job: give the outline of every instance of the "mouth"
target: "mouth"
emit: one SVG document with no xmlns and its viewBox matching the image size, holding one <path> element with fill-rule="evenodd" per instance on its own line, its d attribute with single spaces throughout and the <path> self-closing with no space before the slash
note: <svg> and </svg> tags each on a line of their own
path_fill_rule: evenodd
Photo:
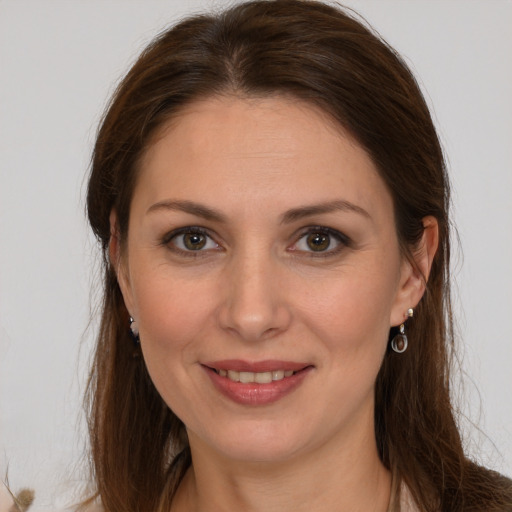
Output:
<svg viewBox="0 0 512 512">
<path fill-rule="evenodd" d="M 224 377 L 234 382 L 267 384 L 273 382 L 289 378 L 300 372 L 313 366 L 311 364 L 277 360 L 266 360 L 255 362 L 249 362 L 242 360 L 224 360 L 222 361 L 208 362 L 202 363 L 206 368 L 216 373 L 221 377 Z"/>
<path fill-rule="evenodd" d="M 227 360 L 201 364 L 215 388 L 225 397 L 235 403 L 247 406 L 266 406 L 278 401 L 291 394 L 300 387 L 314 368 L 312 364 L 283 361 L 263 361 L 252 363 L 240 360 Z"/>
<path fill-rule="evenodd" d="M 233 382 L 250 383 L 267 384 L 275 381 L 279 381 L 292 376 L 297 373 L 297 371 L 289 370 L 275 370 L 264 372 L 257 372 L 239 371 L 228 369 L 220 369 L 210 368 L 215 372 L 222 377 L 226 377 Z"/>
<path fill-rule="evenodd" d="M 281 399 L 299 387 L 306 377 L 314 368 L 312 364 L 270 360 L 250 363 L 242 360 L 227 360 L 201 364 L 210 377 L 215 387 L 226 397 L 240 404 L 249 405 L 266 405 Z"/>
</svg>

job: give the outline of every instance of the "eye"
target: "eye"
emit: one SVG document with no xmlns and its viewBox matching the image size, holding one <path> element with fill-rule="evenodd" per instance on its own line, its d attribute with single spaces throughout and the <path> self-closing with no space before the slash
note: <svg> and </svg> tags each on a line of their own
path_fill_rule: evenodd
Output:
<svg viewBox="0 0 512 512">
<path fill-rule="evenodd" d="M 176 230 L 167 235 L 164 241 L 165 244 L 169 246 L 174 250 L 180 252 L 196 252 L 219 249 L 220 247 L 209 235 L 204 229 L 197 227 L 187 227 Z"/>
<path fill-rule="evenodd" d="M 330 228 L 322 227 L 311 227 L 304 233 L 300 237 L 297 241 L 291 248 L 291 250 L 322 254 L 322 253 L 326 253 L 325 255 L 336 253 L 349 243 L 349 241 L 347 237 L 341 233 Z"/>
</svg>

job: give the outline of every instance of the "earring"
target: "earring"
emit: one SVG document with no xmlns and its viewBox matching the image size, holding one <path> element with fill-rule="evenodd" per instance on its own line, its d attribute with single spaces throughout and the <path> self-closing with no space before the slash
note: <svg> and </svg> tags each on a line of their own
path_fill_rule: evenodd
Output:
<svg viewBox="0 0 512 512">
<path fill-rule="evenodd" d="M 399 333 L 394 336 L 391 342 L 391 347 L 393 351 L 400 354 L 406 351 L 408 347 L 408 339 L 405 333 L 405 322 L 399 326 Z M 411 307 L 407 312 L 407 317 L 412 319 L 413 315 L 413 310 Z"/>
<path fill-rule="evenodd" d="M 140 342 L 138 325 L 136 321 L 130 316 L 130 329 L 132 337 L 136 343 Z"/>
</svg>

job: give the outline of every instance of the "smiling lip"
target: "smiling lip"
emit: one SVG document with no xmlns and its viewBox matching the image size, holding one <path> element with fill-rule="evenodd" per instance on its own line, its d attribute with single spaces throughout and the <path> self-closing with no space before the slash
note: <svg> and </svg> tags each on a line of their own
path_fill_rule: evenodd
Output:
<svg viewBox="0 0 512 512">
<path fill-rule="evenodd" d="M 254 362 L 249 362 L 241 360 L 222 360 L 224 361 L 207 362 L 202 365 L 215 386 L 224 396 L 237 403 L 245 405 L 266 405 L 277 401 L 290 393 L 300 385 L 313 366 L 306 363 L 299 363 L 287 361 L 269 360 Z M 268 377 L 268 373 L 273 374 L 273 380 L 264 383 L 252 382 L 256 373 L 260 377 Z M 249 382 L 236 381 L 239 373 L 244 373 L 240 380 L 249 380 Z M 229 377 L 225 374 L 229 373 Z"/>
</svg>

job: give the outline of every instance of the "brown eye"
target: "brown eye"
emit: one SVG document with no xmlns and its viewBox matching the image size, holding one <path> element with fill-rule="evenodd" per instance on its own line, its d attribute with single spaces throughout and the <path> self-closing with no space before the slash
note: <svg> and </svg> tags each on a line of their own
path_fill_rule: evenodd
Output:
<svg viewBox="0 0 512 512">
<path fill-rule="evenodd" d="M 203 249 L 206 244 L 207 240 L 206 236 L 200 233 L 187 233 L 183 235 L 183 243 L 186 248 L 193 251 Z"/>
<path fill-rule="evenodd" d="M 317 252 L 324 251 L 329 248 L 331 242 L 329 234 L 319 233 L 310 233 L 306 239 L 307 246 L 313 251 Z"/>
<path fill-rule="evenodd" d="M 203 229 L 199 227 L 187 227 L 176 231 L 168 235 L 164 240 L 164 244 L 182 253 L 201 252 L 220 249 L 219 245 L 215 242 L 207 232 L 203 232 Z"/>
<path fill-rule="evenodd" d="M 345 235 L 337 230 L 328 227 L 320 226 L 312 226 L 300 236 L 294 245 L 289 250 L 305 253 L 311 256 L 333 256 L 337 254 L 344 248 L 350 246 L 350 239 Z"/>
</svg>

